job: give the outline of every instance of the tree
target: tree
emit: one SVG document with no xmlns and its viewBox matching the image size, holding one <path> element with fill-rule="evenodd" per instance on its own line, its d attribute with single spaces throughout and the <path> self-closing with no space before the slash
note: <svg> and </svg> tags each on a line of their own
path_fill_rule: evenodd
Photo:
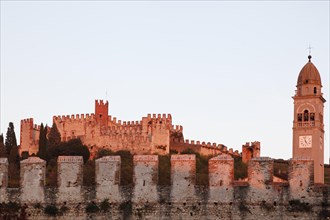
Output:
<svg viewBox="0 0 330 220">
<path fill-rule="evenodd" d="M 49 147 L 51 147 L 58 146 L 61 142 L 61 136 L 55 123 L 53 123 L 53 124 L 48 135 L 48 139 Z"/>
<path fill-rule="evenodd" d="M 15 133 L 14 129 L 14 125 L 11 121 L 9 124 L 9 125 L 6 135 L 6 140 L 5 142 L 6 152 L 9 156 L 10 154 L 11 150 L 15 145 L 17 148 L 17 142 Z"/>
<path fill-rule="evenodd" d="M 0 158 L 3 157 L 7 157 L 6 148 L 5 149 L 3 134 L 1 134 L 0 137 Z"/>
<path fill-rule="evenodd" d="M 49 149 L 49 155 L 50 159 L 55 158 L 59 156 L 83 156 L 84 162 L 85 164 L 88 159 L 89 159 L 90 155 L 90 153 L 87 146 L 83 145 L 80 139 L 72 139 L 66 142 L 61 142 L 60 144 Z"/>
<path fill-rule="evenodd" d="M 19 155 L 18 148 L 17 146 L 13 146 L 11 149 L 8 160 L 9 162 L 9 164 L 19 164 Z"/>
<path fill-rule="evenodd" d="M 47 124 L 45 128 L 44 127 L 43 123 L 41 123 L 39 137 L 39 150 L 37 154 L 37 156 L 41 158 L 42 159 L 46 160 L 48 159 L 47 150 Z"/>
</svg>

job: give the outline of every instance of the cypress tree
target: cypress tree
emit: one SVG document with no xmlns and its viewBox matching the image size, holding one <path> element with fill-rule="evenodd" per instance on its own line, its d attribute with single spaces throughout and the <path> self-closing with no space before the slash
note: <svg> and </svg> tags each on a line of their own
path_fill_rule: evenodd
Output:
<svg viewBox="0 0 330 220">
<path fill-rule="evenodd" d="M 39 137 L 39 150 L 37 154 L 37 156 L 41 158 L 42 159 L 46 160 L 48 159 L 47 152 L 47 124 L 45 128 L 44 127 L 43 123 L 41 123 Z"/>
<path fill-rule="evenodd" d="M 50 132 L 48 136 L 48 140 L 49 146 L 50 147 L 58 146 L 61 142 L 61 136 L 55 123 L 53 123 L 52 128 L 51 126 Z"/>
<path fill-rule="evenodd" d="M 14 129 L 14 125 L 11 121 L 9 124 L 9 126 L 6 134 L 6 138 L 5 145 L 7 155 L 10 155 L 11 150 L 14 146 L 17 147 L 17 142 L 15 133 Z"/>
<path fill-rule="evenodd" d="M 2 133 L 0 136 L 0 158 L 3 157 L 7 157 L 6 150 L 5 148 L 3 135 Z"/>
</svg>

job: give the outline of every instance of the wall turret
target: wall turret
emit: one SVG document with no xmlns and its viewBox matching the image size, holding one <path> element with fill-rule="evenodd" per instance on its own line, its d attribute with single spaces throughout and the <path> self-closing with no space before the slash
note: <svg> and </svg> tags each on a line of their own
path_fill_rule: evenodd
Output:
<svg viewBox="0 0 330 220">
<path fill-rule="evenodd" d="M 101 125 L 101 127 L 109 125 L 108 124 L 108 101 L 99 100 L 95 100 L 95 113 L 96 119 Z"/>
</svg>

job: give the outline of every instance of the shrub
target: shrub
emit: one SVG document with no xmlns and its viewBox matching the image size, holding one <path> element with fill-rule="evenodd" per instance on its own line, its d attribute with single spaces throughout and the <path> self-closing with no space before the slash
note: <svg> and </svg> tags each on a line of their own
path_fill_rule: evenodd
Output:
<svg viewBox="0 0 330 220">
<path fill-rule="evenodd" d="M 292 199 L 294 200 L 290 200 L 289 203 L 290 206 L 288 207 L 289 211 L 296 212 L 310 212 L 311 210 L 311 205 L 310 207 L 308 203 L 301 202 L 301 201 L 297 199 Z"/>
<path fill-rule="evenodd" d="M 44 210 L 44 213 L 50 216 L 55 216 L 57 215 L 59 210 L 58 209 L 55 204 L 49 204 L 51 205 L 47 205 Z"/>
<path fill-rule="evenodd" d="M 85 210 L 86 210 L 87 213 L 95 213 L 99 211 L 99 208 L 95 202 L 94 201 L 89 203 L 88 203 Z"/>
<path fill-rule="evenodd" d="M 170 185 L 171 183 L 171 168 L 170 155 L 160 155 L 159 158 L 159 174 L 158 181 L 159 185 Z"/>
<path fill-rule="evenodd" d="M 247 176 L 247 166 L 246 164 L 242 162 L 242 158 L 240 157 L 236 158 L 234 158 L 234 176 L 235 180 L 242 179 L 246 178 Z"/>
<path fill-rule="evenodd" d="M 95 161 L 89 160 L 84 164 L 83 171 L 83 185 L 87 186 L 91 186 L 95 185 Z"/>
<path fill-rule="evenodd" d="M 105 212 L 109 211 L 110 207 L 110 204 L 108 199 L 103 200 L 100 204 L 100 210 L 104 212 Z"/>
<path fill-rule="evenodd" d="M 196 156 L 196 185 L 202 185 L 207 186 L 209 183 L 209 179 L 208 164 L 208 160 L 213 156 L 204 156 L 197 153 L 193 150 L 189 148 L 181 152 L 181 154 L 195 154 Z"/>
</svg>

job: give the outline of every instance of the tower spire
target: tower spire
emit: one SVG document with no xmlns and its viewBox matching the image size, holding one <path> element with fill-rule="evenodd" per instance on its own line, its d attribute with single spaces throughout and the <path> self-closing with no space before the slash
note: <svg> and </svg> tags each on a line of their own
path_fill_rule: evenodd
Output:
<svg viewBox="0 0 330 220">
<path fill-rule="evenodd" d="M 308 56 L 309 62 L 311 62 L 311 58 L 312 58 L 311 54 L 311 50 L 312 48 L 310 44 L 309 45 L 307 49 L 309 50 L 309 55 Z"/>
</svg>

